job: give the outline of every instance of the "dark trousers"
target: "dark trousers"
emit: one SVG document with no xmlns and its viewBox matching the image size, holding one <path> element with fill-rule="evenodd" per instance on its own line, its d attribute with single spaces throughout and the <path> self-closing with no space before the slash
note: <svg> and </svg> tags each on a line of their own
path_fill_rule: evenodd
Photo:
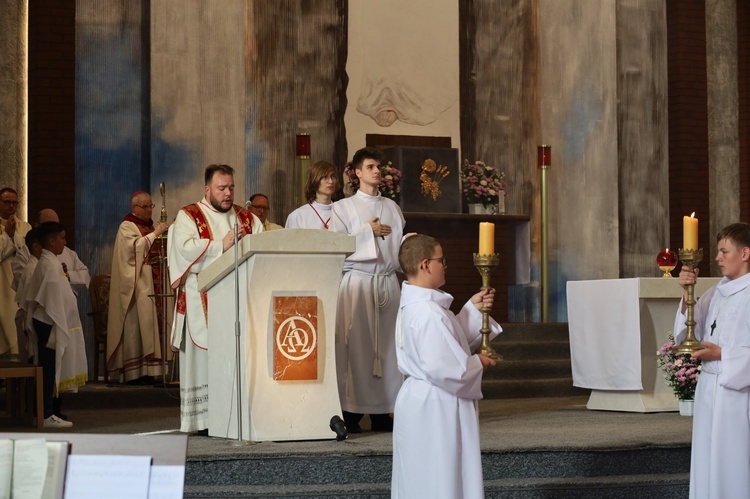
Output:
<svg viewBox="0 0 750 499">
<path fill-rule="evenodd" d="M 38 341 L 39 363 L 43 370 L 43 392 L 44 414 L 45 419 L 53 415 L 55 411 L 54 391 L 55 381 L 56 351 L 46 347 L 53 326 L 33 319 L 33 325 L 36 332 Z"/>
</svg>

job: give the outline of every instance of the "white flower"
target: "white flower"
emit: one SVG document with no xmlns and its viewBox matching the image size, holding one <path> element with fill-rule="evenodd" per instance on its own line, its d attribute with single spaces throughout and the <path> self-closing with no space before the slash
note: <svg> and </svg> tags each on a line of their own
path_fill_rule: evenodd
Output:
<svg viewBox="0 0 750 499">
<path fill-rule="evenodd" d="M 683 359 L 679 358 L 681 359 L 676 359 L 674 363 L 676 367 L 678 367 L 682 366 L 683 362 Z"/>
<path fill-rule="evenodd" d="M 389 180 L 393 178 L 391 174 L 389 174 L 384 177 L 385 179 L 389 179 Z"/>
<path fill-rule="evenodd" d="M 496 189 L 489 189 L 489 192 L 490 196 L 494 196 L 498 193 L 494 190 Z"/>
<path fill-rule="evenodd" d="M 488 184 L 486 180 L 481 180 L 480 183 L 480 185 L 485 186 L 489 185 Z"/>
</svg>

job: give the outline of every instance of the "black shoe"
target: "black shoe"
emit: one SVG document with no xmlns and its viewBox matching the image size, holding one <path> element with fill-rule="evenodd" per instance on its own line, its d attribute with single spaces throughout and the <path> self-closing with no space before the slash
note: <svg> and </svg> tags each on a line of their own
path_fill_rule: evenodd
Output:
<svg viewBox="0 0 750 499">
<path fill-rule="evenodd" d="M 154 381 L 153 377 L 149 376 L 143 376 L 136 379 L 130 380 L 125 382 L 126 385 L 136 386 L 140 386 L 153 385 Z"/>
<path fill-rule="evenodd" d="M 193 433 L 194 436 L 202 436 L 207 437 L 208 435 L 208 429 L 201 429 L 203 430 L 199 430 Z"/>
<path fill-rule="evenodd" d="M 389 414 L 370 414 L 371 424 L 371 430 L 379 432 L 393 432 L 393 420 Z"/>
<path fill-rule="evenodd" d="M 363 416 L 363 414 L 347 412 L 348 411 L 343 411 L 344 422 L 348 433 L 350 434 L 357 433 L 362 433 L 362 429 L 359 423 Z"/>
</svg>

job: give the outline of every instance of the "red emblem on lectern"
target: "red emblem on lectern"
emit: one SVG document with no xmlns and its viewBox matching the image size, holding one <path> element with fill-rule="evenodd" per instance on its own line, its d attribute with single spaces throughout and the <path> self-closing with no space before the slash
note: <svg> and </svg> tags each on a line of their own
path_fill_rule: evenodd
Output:
<svg viewBox="0 0 750 499">
<path fill-rule="evenodd" d="M 317 371 L 318 355 L 317 312 L 317 296 L 274 296 L 274 380 L 314 380 L 318 378 Z"/>
</svg>

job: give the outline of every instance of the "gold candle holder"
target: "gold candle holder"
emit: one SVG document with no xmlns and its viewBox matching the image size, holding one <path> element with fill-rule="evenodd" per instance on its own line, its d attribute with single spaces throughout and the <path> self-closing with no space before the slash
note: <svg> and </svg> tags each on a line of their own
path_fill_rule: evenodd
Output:
<svg viewBox="0 0 750 499">
<path fill-rule="evenodd" d="M 687 337 L 673 350 L 677 353 L 690 355 L 694 352 L 705 348 L 695 339 L 695 327 L 696 323 L 694 318 L 695 292 L 695 285 L 692 284 L 687 286 L 688 298 L 686 302 L 687 308 L 687 318 L 686 322 L 687 330 Z M 695 250 L 691 249 L 679 249 L 679 259 L 687 266 L 694 269 L 699 264 L 703 257 L 703 251 L 701 247 Z"/>
<path fill-rule="evenodd" d="M 499 254 L 495 253 L 491 254 L 481 254 L 473 253 L 474 264 L 481 276 L 482 282 L 481 290 L 487 290 L 492 289 L 490 285 L 490 278 L 492 271 L 499 265 Z M 482 325 L 480 332 L 482 335 L 482 342 L 477 352 L 478 353 L 487 355 L 497 362 L 504 358 L 496 352 L 489 343 L 489 335 L 491 331 L 489 323 L 491 308 L 484 305 L 481 310 L 482 316 Z"/>
</svg>

